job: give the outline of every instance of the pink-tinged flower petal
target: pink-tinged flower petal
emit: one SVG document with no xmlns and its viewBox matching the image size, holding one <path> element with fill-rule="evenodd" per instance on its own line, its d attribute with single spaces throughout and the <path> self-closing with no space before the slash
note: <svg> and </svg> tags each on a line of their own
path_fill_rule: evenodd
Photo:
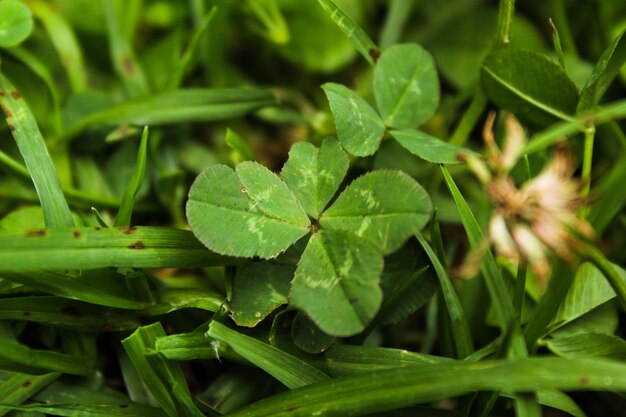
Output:
<svg viewBox="0 0 626 417">
<path fill-rule="evenodd" d="M 490 219 L 489 229 L 489 233 L 497 252 L 503 256 L 513 261 L 519 261 L 520 258 L 518 249 L 509 231 L 505 219 L 500 215 L 496 214 Z"/>
</svg>

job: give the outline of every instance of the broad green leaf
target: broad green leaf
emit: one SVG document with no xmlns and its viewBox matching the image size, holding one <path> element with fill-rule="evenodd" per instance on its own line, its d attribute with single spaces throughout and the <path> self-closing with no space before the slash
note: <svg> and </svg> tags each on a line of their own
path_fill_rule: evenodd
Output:
<svg viewBox="0 0 626 417">
<path fill-rule="evenodd" d="M 355 47 L 368 62 L 373 65 L 380 54 L 380 52 L 378 48 L 361 27 L 347 14 L 331 0 L 317 0 L 325 11 L 353 44 Z"/>
<path fill-rule="evenodd" d="M 554 337 L 546 340 L 545 345 L 556 355 L 568 358 L 604 358 L 622 361 L 626 360 L 626 342 L 622 339 L 616 336 L 604 333 L 586 332 L 573 333 L 575 334 Z"/>
<path fill-rule="evenodd" d="M 589 205 L 589 211 L 588 220 L 591 224 L 598 235 L 601 235 L 615 217 L 620 213 L 622 208 L 626 202 L 626 189 L 623 182 L 626 177 L 626 156 L 621 156 L 600 177 L 594 185 L 593 194 L 599 197 L 591 201 Z"/>
<path fill-rule="evenodd" d="M 551 323 L 550 328 L 559 327 L 580 317 L 597 307 L 615 297 L 615 293 L 611 286 L 602 273 L 596 267 L 589 263 L 584 263 L 578 269 L 573 282 L 565 298 L 561 304 Z M 626 281 L 626 272 L 619 266 L 613 265 L 624 280 Z"/>
<path fill-rule="evenodd" d="M 4 0 L 0 2 L 0 47 L 11 47 L 18 44 L 28 37 L 32 30 L 33 26 L 33 21 L 30 9 L 23 2 L 16 0 Z"/>
<path fill-rule="evenodd" d="M 235 331 L 214 320 L 210 325 L 207 334 L 211 337 L 227 344 L 237 353 L 278 380 L 290 389 L 299 388 L 316 382 L 330 380 L 328 376 L 314 367 L 299 359 L 288 354 L 273 346 Z"/>
<path fill-rule="evenodd" d="M 559 65 L 544 55 L 534 52 L 521 49 L 505 48 L 491 53 L 484 61 L 481 71 L 482 84 L 488 97 L 499 106 L 510 111 L 523 120 L 538 126 L 545 126 L 559 120 L 572 120 L 578 100 L 578 93 L 575 86 Z"/>
<path fill-rule="evenodd" d="M 143 131 L 138 151 L 137 152 L 137 158 L 132 176 L 125 189 L 115 221 L 114 226 L 123 226 L 128 227 L 131 223 L 131 218 L 135 201 L 135 197 L 141 186 L 145 175 L 147 160 L 148 132 L 148 127 L 146 126 Z"/>
<path fill-rule="evenodd" d="M 481 63 L 493 48 L 495 32 L 498 22 L 498 10 L 490 4 L 478 2 L 467 7 L 467 9 L 434 28 L 431 36 L 424 40 L 424 45 L 434 56 L 442 76 L 460 91 L 468 90 L 479 81 Z M 526 49 L 538 51 L 545 49 L 545 43 L 537 27 L 521 14 L 516 14 L 511 26 L 510 41 L 510 47 L 522 47 Z"/>
<path fill-rule="evenodd" d="M 326 138 L 319 149 L 307 142 L 300 142 L 293 145 L 290 150 L 288 160 L 281 171 L 281 175 L 286 184 L 293 192 L 306 212 L 312 217 L 317 218 L 325 208 L 335 194 L 347 172 L 350 161 L 335 138 Z"/>
<path fill-rule="evenodd" d="M 256 262 L 239 268 L 234 279 L 232 299 L 229 304 L 233 319 L 238 325 L 243 326 L 253 327 L 261 321 L 270 313 L 279 306 L 287 303 L 289 286 L 295 270 L 294 266 L 268 261 L 270 262 Z"/>
<path fill-rule="evenodd" d="M 277 48 L 277 51 L 291 62 L 312 72 L 322 72 L 327 73 L 336 71 L 350 62 L 357 53 L 350 39 L 342 34 L 341 30 L 328 16 L 322 7 L 313 0 L 304 2 L 300 0 L 276 0 L 288 27 L 289 35 L 289 42 Z M 363 20 L 365 6 L 358 0 L 335 0 L 334 2 L 348 15 L 356 22 Z M 311 36 L 312 32 L 316 36 Z"/>
<path fill-rule="evenodd" d="M 276 395 L 243 408 L 228 417 L 275 417 L 289 414 L 295 407 L 301 415 L 316 415 L 320 416 L 345 415 L 357 416 L 387 411 L 459 396 L 476 391 L 496 391 L 525 392 L 547 389 L 572 390 L 606 390 L 608 385 L 612 390 L 621 391 L 626 390 L 626 366 L 621 362 L 598 359 L 529 358 L 525 359 L 473 362 L 455 362 L 412 366 L 387 370 L 375 371 L 316 384 L 296 390 Z"/>
<path fill-rule="evenodd" d="M 429 220 L 431 212 L 431 203 L 428 194 L 417 182 L 407 175 L 398 171 L 373 171 L 358 178 L 354 181 L 344 190 L 333 204 L 321 216 L 320 223 L 323 228 L 329 230 L 339 230 L 354 234 L 358 238 L 371 242 L 385 254 L 389 254 L 400 248 L 411 235 L 420 230 Z"/>
<path fill-rule="evenodd" d="M 294 345 L 305 352 L 315 354 L 320 353 L 328 349 L 334 342 L 335 338 L 326 334 L 319 329 L 312 320 L 302 313 L 298 313 L 292 321 L 291 330 L 291 335 Z"/>
<path fill-rule="evenodd" d="M 328 99 L 332 113 L 339 141 L 347 151 L 356 156 L 364 156 L 373 155 L 378 148 L 385 132 L 384 122 L 372 107 L 361 97 L 353 91 L 342 85 L 333 83 L 325 83 L 322 87 Z"/>
<path fill-rule="evenodd" d="M 259 108 L 275 104 L 276 99 L 272 91 L 259 89 L 180 89 L 174 91 L 131 99 L 112 107 L 90 114 L 79 120 L 69 127 L 58 140 L 65 141 L 75 138 L 90 126 L 99 125 L 118 125 L 122 124 L 147 125 L 153 126 L 195 121 L 213 121 L 239 117 Z"/>
<path fill-rule="evenodd" d="M 204 417 L 204 414 L 195 405 L 179 363 L 168 361 L 158 353 L 153 352 L 157 338 L 167 336 L 160 323 L 156 323 L 151 325 L 138 328 L 134 333 L 121 342 L 135 368 L 143 381 L 165 412 L 171 417 L 185 416 L 194 417 Z"/>
<path fill-rule="evenodd" d="M 399 143 L 413 154 L 431 163 L 448 164 L 457 164 L 461 162 L 458 158 L 459 153 L 464 152 L 470 152 L 470 151 L 439 139 L 428 134 L 417 130 L 392 130 L 390 133 Z"/>
<path fill-rule="evenodd" d="M 291 304 L 307 314 L 322 331 L 333 336 L 348 336 L 356 334 L 363 330 L 376 314 L 382 301 L 382 292 L 378 284 L 383 265 L 383 258 L 379 251 L 368 242 L 355 235 L 338 231 L 321 231 L 311 237 L 299 263 L 291 286 L 290 297 Z"/>
<path fill-rule="evenodd" d="M 587 81 L 580 94 L 580 99 L 578 103 L 577 112 L 582 113 L 592 109 L 599 104 L 602 97 L 612 82 L 619 73 L 626 59 L 626 30 L 618 35 L 605 50 L 599 59 L 590 77 Z"/>
<path fill-rule="evenodd" d="M 415 128 L 425 122 L 433 116 L 439 103 L 439 82 L 434 61 L 431 55 L 418 44 L 399 44 L 391 47 L 382 54 L 376 65 L 374 76 L 374 92 L 378 109 L 387 126 L 399 129 L 408 129 Z"/>
<path fill-rule="evenodd" d="M 202 243 L 215 252 L 243 257 L 258 256 L 264 258 L 275 257 L 309 232 L 309 221 L 293 194 L 279 178 L 261 165 L 249 161 L 238 166 L 236 174 L 232 169 L 222 165 L 215 166 L 205 171 L 198 176 L 191 187 L 187 204 L 187 217 L 194 233 Z"/>
<path fill-rule="evenodd" d="M 68 206 L 62 191 L 59 178 L 33 115 L 21 95 L 4 75 L 0 74 L 0 105 L 16 143 L 25 162 L 38 194 L 47 226 L 53 228 L 72 227 L 74 223 Z"/>
<path fill-rule="evenodd" d="M 0 233 L 0 272 L 40 272 L 50 270 L 81 269 L 91 269 L 107 267 L 143 268 L 212 266 L 238 263 L 231 258 L 226 258 L 206 250 L 190 232 L 171 228 L 152 227 L 105 228 L 44 229 L 35 229 L 19 232 Z"/>
</svg>

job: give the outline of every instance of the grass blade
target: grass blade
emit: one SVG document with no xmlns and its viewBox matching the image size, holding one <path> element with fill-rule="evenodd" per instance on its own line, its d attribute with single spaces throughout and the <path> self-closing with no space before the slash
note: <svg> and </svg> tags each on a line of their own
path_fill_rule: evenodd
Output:
<svg viewBox="0 0 626 417">
<path fill-rule="evenodd" d="M 126 124 L 143 125 L 160 125 L 196 121 L 213 121 L 239 117 L 259 108 L 276 104 L 276 99 L 272 91 L 268 89 L 182 89 L 155 95 L 146 96 L 126 101 L 118 105 L 87 116 L 74 124 L 57 140 L 64 141 L 74 138 L 90 126 L 103 124 L 110 125 Z"/>
<path fill-rule="evenodd" d="M 616 391 L 626 391 L 626 364 L 619 362 L 594 359 L 527 358 L 516 360 L 486 361 L 477 363 L 455 362 L 370 372 L 311 385 L 263 400 L 228 415 L 230 417 L 265 417 L 287 415 L 297 410 L 300 415 L 315 415 L 319 416 L 346 415 L 356 416 L 386 411 L 457 396 L 478 390 L 495 391 L 525 392 L 547 389 L 574 390 L 605 390 L 609 388 Z"/>
<path fill-rule="evenodd" d="M 0 233 L 0 272 L 23 272 L 49 270 L 80 269 L 91 269 L 108 267 L 149 268 L 179 267 L 184 268 L 218 266 L 243 262 L 236 259 L 215 254 L 209 251 L 195 238 L 191 232 L 177 229 L 147 226 L 126 228 L 80 228 L 53 230 L 47 229 L 30 230 L 25 233 Z"/>
<path fill-rule="evenodd" d="M 440 283 L 442 292 L 450 318 L 451 328 L 458 358 L 463 358 L 469 356 L 473 351 L 473 344 L 468 322 L 465 316 L 462 306 L 453 286 L 444 268 L 436 254 L 422 235 L 418 231 L 415 235 L 421 245 L 432 263 Z"/>
<path fill-rule="evenodd" d="M 10 405 L 18 405 L 27 400 L 58 378 L 61 373 L 51 373 L 38 376 L 16 373 L 0 385 L 0 416 L 4 416 L 11 410 Z M 3 407 L 8 404 L 10 407 Z"/>
<path fill-rule="evenodd" d="M 169 361 L 159 354 L 154 352 L 156 339 L 167 336 L 160 323 L 155 323 L 151 325 L 140 327 L 133 334 L 122 341 L 124 347 L 133 365 L 150 391 L 161 406 L 170 417 L 184 416 L 189 417 L 204 417 L 203 413 L 195 406 L 179 363 Z"/>
<path fill-rule="evenodd" d="M 142 184 L 145 175 L 147 160 L 148 128 L 146 125 L 143 131 L 140 142 L 139 148 L 137 154 L 137 159 L 132 177 L 126 187 L 115 221 L 114 226 L 130 226 L 132 213 L 133 211 L 135 201 L 135 197 Z"/>
<path fill-rule="evenodd" d="M 328 380 L 328 376 L 305 362 L 284 352 L 279 349 L 255 339 L 232 330 L 218 322 L 212 321 L 207 334 L 221 342 L 227 343 L 231 347 L 233 351 L 260 368 L 264 370 L 291 389 L 297 388 L 317 382 Z"/>
<path fill-rule="evenodd" d="M 324 10 L 332 19 L 356 48 L 371 65 L 374 65 L 380 54 L 378 46 L 374 43 L 360 26 L 349 16 L 343 11 L 331 0 L 318 0 Z"/>
<path fill-rule="evenodd" d="M 86 89 L 88 85 L 88 78 L 81 48 L 75 35 L 71 27 L 61 14 L 58 13 L 47 3 L 41 0 L 29 1 L 29 5 L 34 14 L 41 22 L 58 54 L 61 63 L 64 67 L 71 85 L 73 92 L 80 92 Z"/>
<path fill-rule="evenodd" d="M 60 181 L 36 122 L 30 110 L 19 93 L 7 78 L 0 74 L 0 104 L 17 145 L 29 171 L 38 194 L 44 214 L 46 224 L 52 228 L 72 227 L 74 223 L 68 206 L 62 191 Z"/>
</svg>

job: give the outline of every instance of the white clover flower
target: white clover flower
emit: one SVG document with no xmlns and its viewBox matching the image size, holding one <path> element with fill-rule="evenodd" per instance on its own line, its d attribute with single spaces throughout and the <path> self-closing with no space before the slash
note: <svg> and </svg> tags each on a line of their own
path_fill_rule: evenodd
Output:
<svg viewBox="0 0 626 417">
<path fill-rule="evenodd" d="M 575 262 L 576 258 L 573 249 L 580 239 L 592 237 L 593 233 L 591 226 L 576 215 L 581 203 L 579 183 L 573 178 L 574 169 L 570 155 L 559 150 L 539 175 L 518 187 L 509 176 L 510 171 L 516 164 L 526 143 L 526 138 L 522 127 L 511 114 L 505 118 L 505 137 L 502 151 L 498 148 L 493 137 L 493 127 L 494 115 L 490 114 L 485 126 L 484 137 L 487 148 L 487 162 L 473 155 L 467 154 L 463 156 L 470 168 L 484 184 L 488 195 L 495 207 L 489 224 L 489 239 L 498 254 L 511 261 L 527 263 L 541 283 L 545 283 L 550 271 L 549 255 L 554 254 L 567 262 Z"/>
</svg>

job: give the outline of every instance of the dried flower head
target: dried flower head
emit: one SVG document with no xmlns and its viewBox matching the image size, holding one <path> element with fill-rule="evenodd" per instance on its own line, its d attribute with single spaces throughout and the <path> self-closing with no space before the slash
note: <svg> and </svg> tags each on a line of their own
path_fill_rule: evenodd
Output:
<svg viewBox="0 0 626 417">
<path fill-rule="evenodd" d="M 494 141 L 493 130 L 494 115 L 490 114 L 483 133 L 487 149 L 487 162 L 474 155 L 463 155 L 469 167 L 484 184 L 488 195 L 495 207 L 489 225 L 489 237 L 498 253 L 509 260 L 527 263 L 541 283 L 545 283 L 550 270 L 549 255 L 554 254 L 567 262 L 576 262 L 576 257 L 572 249 L 581 238 L 590 238 L 594 234 L 591 226 L 575 214 L 581 205 L 579 183 L 573 178 L 574 168 L 570 155 L 562 150 L 558 151 L 540 174 L 517 188 L 509 174 L 519 159 L 526 142 L 526 138 L 522 127 L 512 115 L 508 115 L 505 120 L 505 135 L 502 152 Z"/>
</svg>

